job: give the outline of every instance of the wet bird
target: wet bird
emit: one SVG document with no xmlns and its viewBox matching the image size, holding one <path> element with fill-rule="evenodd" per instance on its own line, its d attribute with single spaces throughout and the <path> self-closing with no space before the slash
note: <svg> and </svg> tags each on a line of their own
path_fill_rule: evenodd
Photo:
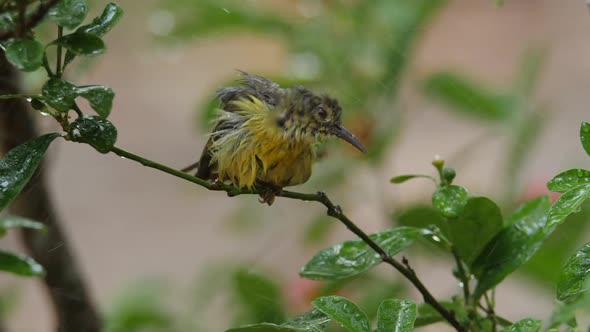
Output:
<svg viewBox="0 0 590 332">
<path fill-rule="evenodd" d="M 218 90 L 216 96 L 220 100 L 219 111 L 215 120 L 215 125 L 198 163 L 196 177 L 224 182 L 229 180 L 235 187 L 251 189 L 255 187 L 261 191 L 261 202 L 271 205 L 275 197 L 284 187 L 302 184 L 310 178 L 312 170 L 312 162 L 315 157 L 315 148 L 320 137 L 333 135 L 346 141 L 366 154 L 366 149 L 354 135 L 342 126 L 341 121 L 342 110 L 337 100 L 325 95 L 318 95 L 303 86 L 295 86 L 288 88 L 282 88 L 277 84 L 263 77 L 241 72 L 242 78 L 238 86 L 225 87 Z"/>
</svg>

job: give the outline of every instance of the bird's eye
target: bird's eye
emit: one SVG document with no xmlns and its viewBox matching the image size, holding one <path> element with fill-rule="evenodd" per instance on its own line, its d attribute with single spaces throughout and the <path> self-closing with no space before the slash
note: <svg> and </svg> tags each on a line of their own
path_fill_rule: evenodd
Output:
<svg viewBox="0 0 590 332">
<path fill-rule="evenodd" d="M 327 111 L 322 107 L 318 107 L 317 109 L 317 113 L 320 118 L 325 119 L 327 116 Z"/>
</svg>

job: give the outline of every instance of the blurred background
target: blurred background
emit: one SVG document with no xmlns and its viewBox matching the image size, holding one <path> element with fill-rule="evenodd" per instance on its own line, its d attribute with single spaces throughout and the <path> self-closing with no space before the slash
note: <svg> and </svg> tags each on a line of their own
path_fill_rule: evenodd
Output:
<svg viewBox="0 0 590 332">
<path fill-rule="evenodd" d="M 435 174 L 431 161 L 438 155 L 458 171 L 455 182 L 469 188 L 471 196 L 487 195 L 501 204 L 504 216 L 522 200 L 546 193 L 545 182 L 562 170 L 588 165 L 577 134 L 581 121 L 588 121 L 587 102 L 590 83 L 590 14 L 583 0 L 507 0 L 502 6 L 491 0 L 379 0 L 371 1 L 349 0 L 198 0 L 143 1 L 119 0 L 127 14 L 106 38 L 108 52 L 94 61 L 78 61 L 67 78 L 81 84 L 106 84 L 117 92 L 111 120 L 119 129 L 118 147 L 180 169 L 197 160 L 206 139 L 213 108 L 212 95 L 217 88 L 235 82 L 238 69 L 268 77 L 285 85 L 302 84 L 337 97 L 344 110 L 345 123 L 363 142 L 370 152 L 364 157 L 341 142 L 328 142 L 309 182 L 293 190 L 310 192 L 326 190 L 364 230 L 372 232 L 402 224 L 419 226 L 439 217 L 430 208 L 431 182 L 418 180 L 400 185 L 389 184 L 391 176 L 409 173 Z M 227 198 L 224 193 L 212 192 L 115 156 L 99 154 L 88 146 L 62 142 L 51 147 L 47 167 L 52 194 L 91 290 L 108 317 L 108 331 L 220 331 L 239 324 L 278 320 L 305 312 L 316 295 L 337 293 L 354 299 L 373 316 L 380 301 L 391 296 L 421 300 L 396 271 L 383 267 L 360 278 L 339 283 L 319 283 L 299 278 L 298 271 L 317 250 L 354 237 L 338 223 L 323 216 L 324 210 L 317 204 L 278 199 L 271 208 L 257 203 L 257 197 Z M 512 320 L 531 315 L 546 319 L 551 312 L 558 269 L 567 257 L 590 238 L 586 221 L 590 208 L 584 208 L 559 229 L 531 262 L 497 289 L 498 313 Z M 0 289 L 4 317 L 11 331 L 52 332 L 53 320 L 50 305 L 38 280 L 1 277 Z M 446 299 L 461 291 L 451 273 L 452 259 L 425 245 L 403 253 L 435 296 Z M 25 89 L 39 91 L 43 72 L 27 75 Z M 39 118 L 43 131 L 58 130 L 52 119 Z M 90 1 L 92 14 L 100 13 L 107 1 Z M 20 247 L 15 236 L 7 238 L 5 246 Z M 442 324 L 429 329 L 443 332 Z"/>
</svg>

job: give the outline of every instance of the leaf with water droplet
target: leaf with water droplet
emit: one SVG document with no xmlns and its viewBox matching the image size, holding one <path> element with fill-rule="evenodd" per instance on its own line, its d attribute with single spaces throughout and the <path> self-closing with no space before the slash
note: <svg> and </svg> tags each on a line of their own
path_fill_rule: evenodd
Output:
<svg viewBox="0 0 590 332">
<path fill-rule="evenodd" d="M 0 250 L 0 271 L 10 272 L 18 275 L 25 276 L 42 276 L 44 273 L 44 268 L 32 259 L 32 258 L 25 255 Z"/>
<path fill-rule="evenodd" d="M 14 148 L 8 152 L 0 162 L 0 212 L 19 194 L 31 178 L 39 165 L 45 152 L 52 141 L 61 135 L 54 133 L 52 134 L 47 134 L 29 141 Z"/>
<path fill-rule="evenodd" d="M 436 189 L 432 196 L 432 204 L 440 211 L 442 215 L 448 218 L 455 218 L 461 215 L 466 204 L 467 204 L 468 194 L 465 188 L 455 185 L 445 185 Z"/>
<path fill-rule="evenodd" d="M 589 184 L 585 184 L 568 191 L 561 195 L 551 208 L 549 212 L 549 219 L 546 226 L 546 232 L 551 233 L 555 227 L 560 224 L 572 213 L 578 212 L 583 202 L 590 197 L 590 182 Z"/>
<path fill-rule="evenodd" d="M 102 54 L 106 51 L 106 46 L 101 38 L 93 34 L 82 32 L 77 32 L 67 35 L 55 40 L 50 44 L 59 45 L 65 48 L 70 52 L 76 55 L 89 56 L 94 56 Z"/>
<path fill-rule="evenodd" d="M 42 88 L 42 94 L 44 98 L 50 106 L 61 112 L 65 112 L 71 109 L 75 99 L 77 96 L 76 90 L 76 86 L 71 83 L 61 79 L 57 78 L 52 78 L 46 82 Z"/>
<path fill-rule="evenodd" d="M 473 294 L 475 300 L 479 299 L 485 292 L 495 286 L 511 273 L 531 258 L 549 234 L 544 232 L 547 221 L 547 216 L 551 203 L 547 196 L 542 196 L 526 202 L 521 205 L 510 215 L 506 219 L 505 223 L 507 227 L 494 236 L 475 259 L 471 265 L 472 271 L 479 281 Z"/>
<path fill-rule="evenodd" d="M 339 323 L 349 331 L 352 332 L 369 332 L 371 331 L 369 319 L 365 313 L 355 304 L 351 301 L 343 297 L 337 296 L 326 296 L 315 299 L 312 303 L 317 309 L 335 321 Z"/>
<path fill-rule="evenodd" d="M 585 185 L 590 184 L 590 171 L 583 169 L 571 169 L 557 175 L 547 183 L 547 188 L 552 191 L 557 192 L 563 193 L 581 186 Z"/>
<path fill-rule="evenodd" d="M 28 219 L 23 217 L 11 215 L 0 217 L 0 236 L 4 236 L 8 229 L 17 228 L 24 228 L 36 230 L 41 231 L 46 231 L 46 226 L 39 222 Z"/>
<path fill-rule="evenodd" d="M 535 332 L 539 331 L 542 322 L 539 320 L 530 318 L 526 318 L 519 321 L 503 330 L 503 332 Z"/>
<path fill-rule="evenodd" d="M 48 12 L 47 16 L 52 20 L 59 25 L 69 29 L 73 29 L 79 25 L 83 22 L 88 12 L 88 8 L 87 4 L 85 0 L 60 0 L 57 4 L 51 7 Z"/>
<path fill-rule="evenodd" d="M 409 332 L 413 331 L 415 321 L 417 313 L 415 304 L 410 301 L 405 301 L 394 299 L 390 299 L 382 302 L 378 309 L 377 320 L 377 332 Z"/>
<path fill-rule="evenodd" d="M 557 299 L 561 301 L 571 302 L 579 298 L 582 294 L 586 292 L 586 281 L 590 272 L 590 243 L 587 243 L 571 257 L 567 261 L 562 269 L 561 275 L 560 275 L 557 287 Z"/>
<path fill-rule="evenodd" d="M 503 219 L 499 207 L 491 200 L 485 197 L 475 197 L 468 200 L 463 212 L 457 219 L 449 220 L 448 225 L 449 233 L 449 237 L 460 257 L 469 264 L 479 253 L 485 246 L 503 227 Z"/>
<path fill-rule="evenodd" d="M 114 97 L 114 92 L 111 88 L 103 86 L 97 85 L 93 85 L 91 86 L 81 86 L 76 88 L 77 94 L 83 97 L 88 100 L 91 106 L 96 112 L 100 116 L 106 119 L 109 115 L 111 111 Z"/>
<path fill-rule="evenodd" d="M 246 325 L 241 327 L 228 329 L 226 332 L 306 332 L 306 330 L 291 327 L 287 326 L 278 325 L 273 323 L 261 323 L 257 324 Z"/>
<path fill-rule="evenodd" d="M 77 31 L 82 32 L 93 34 L 99 37 L 101 37 L 107 33 L 115 26 L 122 16 L 124 12 L 121 7 L 114 3 L 108 3 L 105 7 L 102 13 L 99 17 L 94 18 L 90 24 L 83 26 L 79 27 Z"/>
<path fill-rule="evenodd" d="M 362 240 L 353 240 L 341 243 L 329 248 L 320 251 L 301 269 L 300 275 L 306 278 L 321 280 L 335 280 L 347 278 L 363 273 L 381 262 L 380 256 Z M 393 229 L 370 235 L 370 237 L 386 251 L 390 255 L 394 255 L 409 246 L 417 239 L 426 236 L 431 236 L 431 231 L 412 227 L 400 227 Z"/>
<path fill-rule="evenodd" d="M 7 46 L 5 51 L 6 59 L 18 69 L 27 72 L 36 70 L 42 65 L 43 51 L 43 45 L 35 39 L 23 39 L 12 42 Z"/>
<path fill-rule="evenodd" d="M 75 120 L 71 125 L 71 131 L 70 135 L 72 140 L 76 142 L 89 144 L 95 148 L 98 151 L 102 153 L 108 153 L 112 148 L 116 142 L 117 134 L 117 130 L 111 122 L 98 116 L 90 116 L 86 115 Z"/>
<path fill-rule="evenodd" d="M 581 123 L 580 136 L 581 143 L 584 149 L 589 156 L 590 156 L 590 123 L 586 122 Z"/>
<path fill-rule="evenodd" d="M 296 331 L 315 332 L 322 332 L 326 329 L 328 325 L 331 320 L 332 319 L 322 312 L 316 309 L 314 309 L 299 316 L 291 319 L 280 325 L 283 327 L 288 327 L 293 328 L 298 330 Z"/>
</svg>

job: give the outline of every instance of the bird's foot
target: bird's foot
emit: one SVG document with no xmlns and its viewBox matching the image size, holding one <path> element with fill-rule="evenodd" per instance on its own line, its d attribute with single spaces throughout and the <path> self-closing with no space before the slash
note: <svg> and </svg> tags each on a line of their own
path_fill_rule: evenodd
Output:
<svg viewBox="0 0 590 332">
<path fill-rule="evenodd" d="M 259 202 L 264 204 L 265 203 L 269 205 L 270 206 L 273 204 L 276 197 L 277 196 L 281 195 L 283 191 L 281 187 L 274 186 L 272 185 L 265 184 L 259 187 L 259 192 L 260 199 L 259 197 Z"/>
</svg>

